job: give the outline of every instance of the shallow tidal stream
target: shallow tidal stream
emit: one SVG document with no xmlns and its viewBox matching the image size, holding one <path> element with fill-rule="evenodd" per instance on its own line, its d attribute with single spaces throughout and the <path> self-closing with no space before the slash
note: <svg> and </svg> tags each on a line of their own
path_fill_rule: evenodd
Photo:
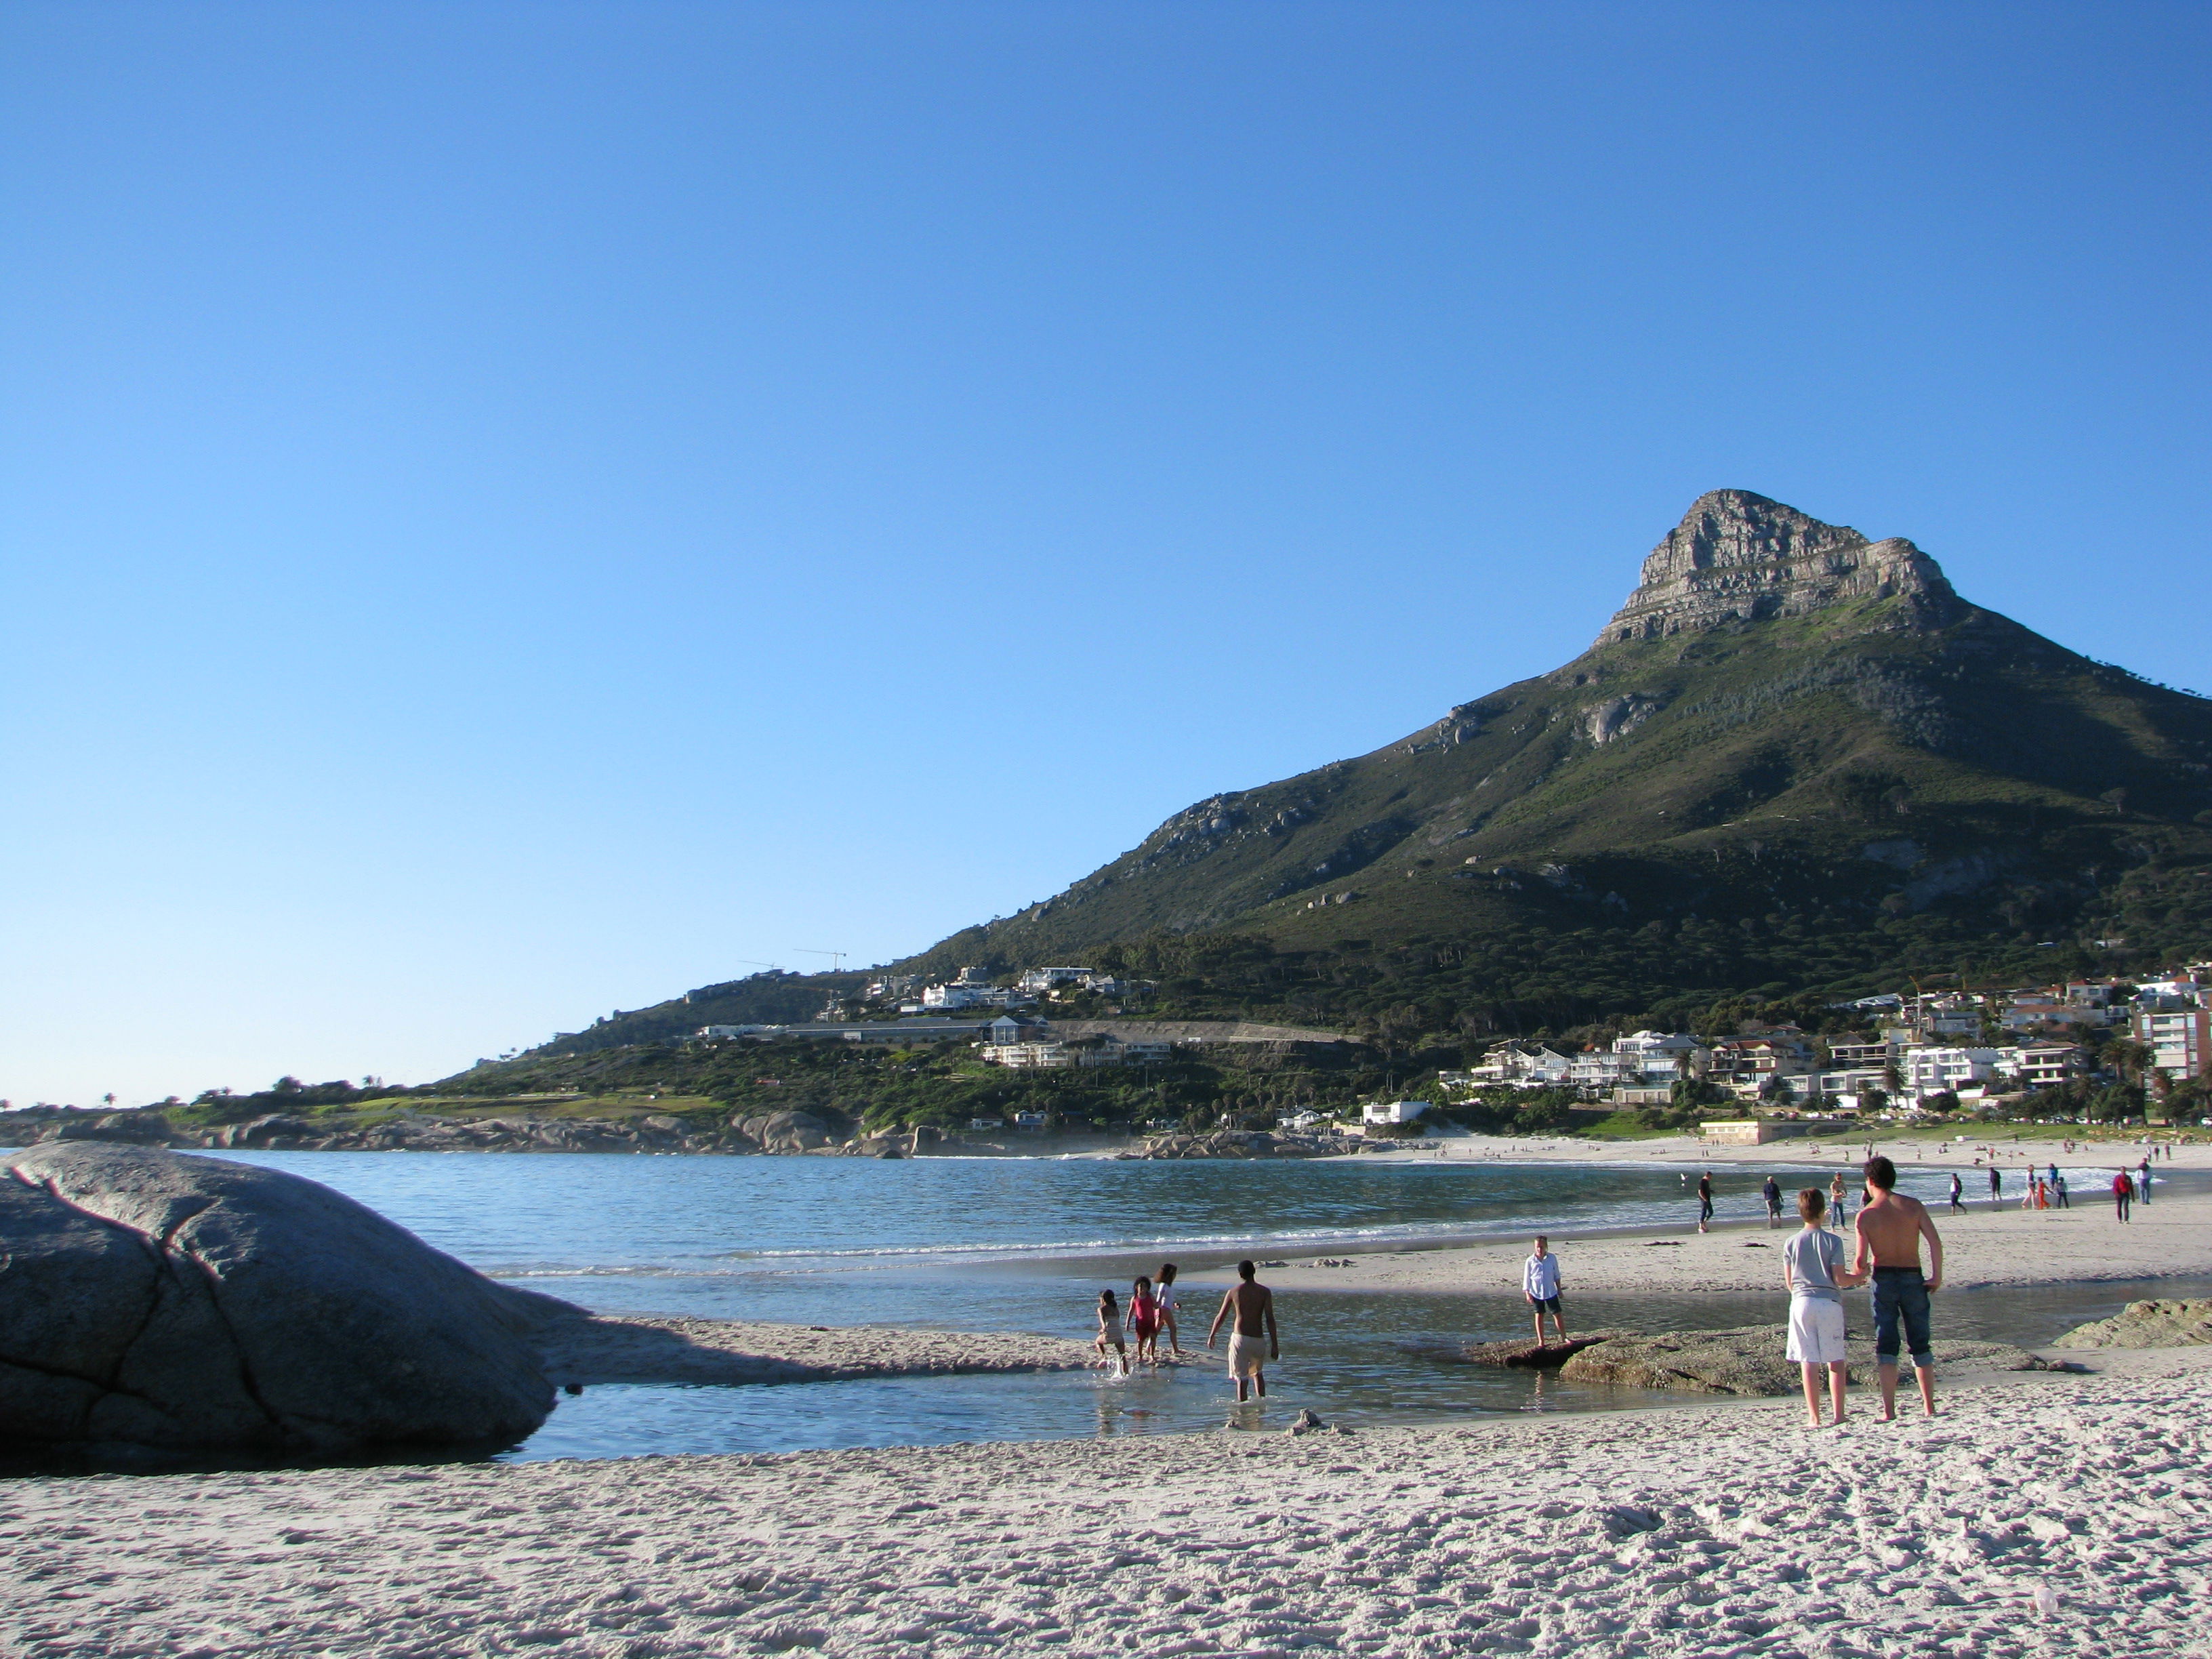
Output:
<svg viewBox="0 0 2212 1659">
<path fill-rule="evenodd" d="M 349 1194 L 486 1273 L 601 1311 L 1036 1332 L 1088 1339 L 1096 1292 L 1175 1259 L 1189 1273 L 1251 1255 L 1266 1261 L 1554 1231 L 1692 1224 L 1696 1207 L 1677 1169 L 1540 1164 L 1198 1163 L 1012 1158 L 908 1160 L 571 1155 L 266 1152 L 224 1155 L 292 1170 Z M 1471 1367 L 1445 1357 L 1462 1343 L 1526 1334 L 1526 1310 L 1512 1284 L 1448 1291 L 1298 1291 L 1281 1298 L 1285 1347 L 1265 1409 L 1233 1407 L 1219 1370 L 1192 1367 L 1121 1379 L 1090 1373 L 903 1378 L 767 1387 L 597 1386 L 571 1398 L 510 1459 L 746 1451 L 1282 1426 L 1302 1407 L 1346 1425 L 1437 1420 L 1500 1412 L 1637 1408 L 1711 1397 L 1565 1385 L 1540 1374 Z M 2035 1345 L 2141 1295 L 2205 1294 L 2212 1286 L 2148 1284 L 1954 1292 L 1941 1298 L 1941 1334 Z M 1781 1295 L 1576 1295 L 1566 1242 L 1570 1326 L 1683 1330 L 1780 1321 Z M 1756 1216 L 1765 1168 L 1714 1166 L 1720 1218 Z M 1183 1299 L 1185 1346 L 1201 1346 L 1214 1295 L 1194 1288 Z M 1776 1170 L 1786 1188 L 1825 1182 L 1836 1164 Z M 1944 1175 L 1909 1175 L 1906 1189 L 1935 1199 Z"/>
</svg>

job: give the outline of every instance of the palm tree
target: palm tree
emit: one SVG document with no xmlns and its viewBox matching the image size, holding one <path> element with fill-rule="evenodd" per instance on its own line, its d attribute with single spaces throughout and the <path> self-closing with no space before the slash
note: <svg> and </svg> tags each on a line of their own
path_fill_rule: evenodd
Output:
<svg viewBox="0 0 2212 1659">
<path fill-rule="evenodd" d="M 2132 1038 L 2119 1036 L 2106 1045 L 2105 1052 L 2126 1082 L 2139 1085 L 2155 1055 L 2151 1047 Z"/>
</svg>

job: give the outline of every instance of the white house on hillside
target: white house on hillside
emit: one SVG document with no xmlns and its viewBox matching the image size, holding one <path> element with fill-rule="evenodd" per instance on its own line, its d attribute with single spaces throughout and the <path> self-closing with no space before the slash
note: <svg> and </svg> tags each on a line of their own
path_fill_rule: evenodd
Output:
<svg viewBox="0 0 2212 1659">
<path fill-rule="evenodd" d="M 1430 1103 L 1414 1100 L 1402 1100 L 1389 1103 L 1367 1103 L 1363 1109 L 1363 1123 L 1376 1125 L 1395 1125 L 1412 1122 L 1430 1109 Z"/>
</svg>

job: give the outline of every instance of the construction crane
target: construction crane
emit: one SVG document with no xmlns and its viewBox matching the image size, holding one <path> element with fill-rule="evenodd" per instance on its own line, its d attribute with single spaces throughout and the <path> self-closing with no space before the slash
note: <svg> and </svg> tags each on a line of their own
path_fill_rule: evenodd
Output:
<svg viewBox="0 0 2212 1659">
<path fill-rule="evenodd" d="M 773 963 L 757 961 L 751 959 L 734 958 L 730 960 L 744 965 L 753 965 L 769 969 L 775 971 L 783 971 L 780 964 Z"/>
<path fill-rule="evenodd" d="M 805 950 L 793 946 L 795 953 L 830 956 L 833 961 L 833 973 L 842 971 L 842 963 L 843 957 L 851 952 L 817 950 Z"/>
</svg>

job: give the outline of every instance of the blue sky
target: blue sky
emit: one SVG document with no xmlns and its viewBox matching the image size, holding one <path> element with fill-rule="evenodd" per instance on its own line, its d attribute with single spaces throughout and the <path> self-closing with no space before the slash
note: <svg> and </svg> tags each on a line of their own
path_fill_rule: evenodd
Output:
<svg viewBox="0 0 2212 1659">
<path fill-rule="evenodd" d="M 2212 687 L 2205 641 L 2207 176 L 2212 15 L 2199 5 L 624 4 L 71 4 L 0 11 L 0 1092 L 78 1103 L 369 1073 L 416 1081 L 623 1008 L 817 948 L 884 960 L 1057 890 L 1192 800 L 1366 750 L 1581 649 L 1633 583 L 1638 559 L 1704 489 L 1742 486 L 1935 554 L 1964 592 L 2079 648 L 2174 684 Z"/>
</svg>

